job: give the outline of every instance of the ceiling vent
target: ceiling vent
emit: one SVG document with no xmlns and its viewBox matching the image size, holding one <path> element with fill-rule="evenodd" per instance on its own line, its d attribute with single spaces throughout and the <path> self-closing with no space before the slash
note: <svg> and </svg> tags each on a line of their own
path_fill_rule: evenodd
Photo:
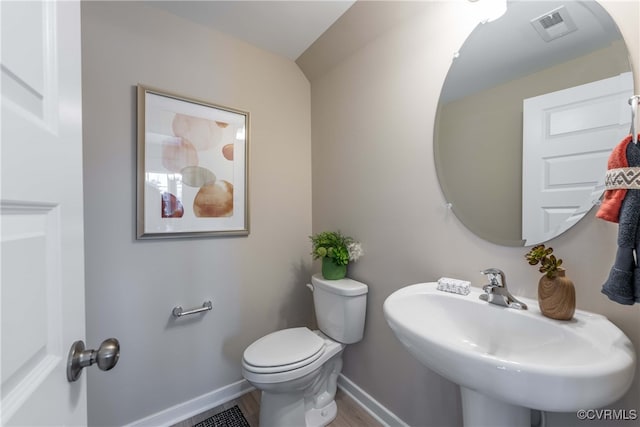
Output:
<svg viewBox="0 0 640 427">
<path fill-rule="evenodd" d="M 577 30 L 577 28 L 567 10 L 565 6 L 561 6 L 530 21 L 532 25 L 544 41 L 549 42 Z"/>
</svg>

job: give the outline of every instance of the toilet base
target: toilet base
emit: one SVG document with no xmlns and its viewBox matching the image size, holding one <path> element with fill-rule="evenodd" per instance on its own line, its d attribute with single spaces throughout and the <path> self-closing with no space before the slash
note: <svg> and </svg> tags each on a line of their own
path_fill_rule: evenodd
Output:
<svg viewBox="0 0 640 427">
<path fill-rule="evenodd" d="M 271 394 L 262 391 L 261 406 L 259 421 L 260 427 L 301 427 L 301 419 L 305 422 L 304 427 L 325 427 L 337 417 L 337 405 L 333 399 L 325 406 L 321 408 L 309 408 L 305 410 L 304 401 L 295 396 L 279 394 Z"/>
<path fill-rule="evenodd" d="M 328 405 L 323 408 L 319 409 L 315 408 L 308 410 L 305 415 L 306 427 L 324 427 L 334 420 L 337 415 L 337 406 L 335 401 L 331 401 Z"/>
</svg>

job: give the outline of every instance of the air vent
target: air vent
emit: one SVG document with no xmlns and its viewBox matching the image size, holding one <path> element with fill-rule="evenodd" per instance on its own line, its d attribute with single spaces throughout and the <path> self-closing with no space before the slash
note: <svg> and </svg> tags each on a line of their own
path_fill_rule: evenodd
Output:
<svg viewBox="0 0 640 427">
<path fill-rule="evenodd" d="M 565 6 L 561 6 L 530 21 L 533 26 L 544 41 L 549 42 L 577 30 L 577 28 L 567 10 Z"/>
<path fill-rule="evenodd" d="M 554 12 L 553 14 L 548 15 L 541 19 L 539 21 L 542 26 L 545 30 L 564 21 L 561 16 L 558 12 Z"/>
</svg>

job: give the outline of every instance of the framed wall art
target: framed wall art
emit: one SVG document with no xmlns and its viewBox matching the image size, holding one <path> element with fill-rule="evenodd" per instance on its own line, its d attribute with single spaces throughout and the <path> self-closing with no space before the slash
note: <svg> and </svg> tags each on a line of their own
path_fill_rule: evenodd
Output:
<svg viewBox="0 0 640 427">
<path fill-rule="evenodd" d="M 248 171 L 249 113 L 139 85 L 137 89 L 138 124 L 137 145 L 137 239 L 238 235 L 249 235 Z"/>
</svg>

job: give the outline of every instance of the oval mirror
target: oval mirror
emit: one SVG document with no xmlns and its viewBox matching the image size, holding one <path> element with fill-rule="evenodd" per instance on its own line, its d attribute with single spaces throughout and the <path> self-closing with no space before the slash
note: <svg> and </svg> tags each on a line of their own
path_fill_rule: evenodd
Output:
<svg viewBox="0 0 640 427">
<path fill-rule="evenodd" d="M 508 2 L 507 12 L 500 19 L 477 26 L 454 57 L 440 96 L 434 134 L 434 154 L 438 178 L 445 197 L 454 213 L 467 228 L 483 239 L 506 246 L 528 246 L 544 242 L 566 231 L 598 203 L 603 191 L 608 156 L 615 145 L 630 132 L 631 114 L 628 100 L 633 94 L 633 81 L 626 45 L 615 23 L 606 11 L 595 1 L 512 1 Z"/>
</svg>

